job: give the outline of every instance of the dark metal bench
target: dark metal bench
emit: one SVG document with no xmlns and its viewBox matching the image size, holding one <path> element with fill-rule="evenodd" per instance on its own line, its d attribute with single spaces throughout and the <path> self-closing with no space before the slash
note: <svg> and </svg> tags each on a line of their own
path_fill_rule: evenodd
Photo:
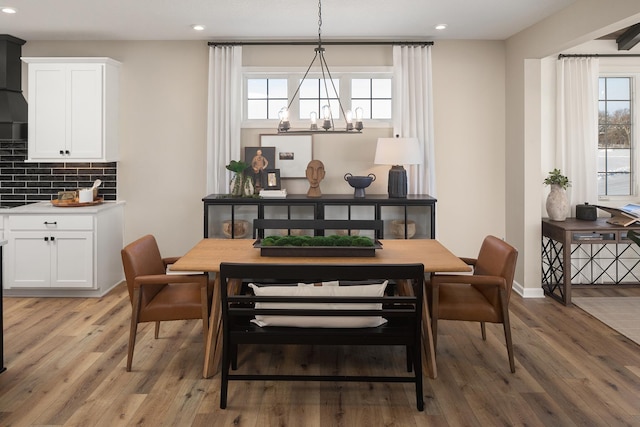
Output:
<svg viewBox="0 0 640 427">
<path fill-rule="evenodd" d="M 297 229 L 304 230 L 314 230 L 314 235 L 324 236 L 326 230 L 346 230 L 349 235 L 354 231 L 367 230 L 373 230 L 375 239 L 383 239 L 383 220 L 318 220 L 296 219 L 254 219 L 253 224 L 253 238 L 264 238 L 264 230 L 287 230 L 287 234 L 291 234 L 291 230 Z"/>
<path fill-rule="evenodd" d="M 424 408 L 422 381 L 421 336 L 424 266 L 420 264 L 393 265 L 281 264 L 252 264 L 222 263 L 220 273 L 222 301 L 223 343 L 220 407 L 226 409 L 228 381 L 265 380 L 296 381 L 347 381 L 415 383 L 417 409 L 421 412 Z M 238 374 L 230 373 L 230 368 L 236 369 L 239 344 L 363 345 L 402 346 L 406 348 L 407 371 L 414 375 L 392 376 L 308 375 L 279 375 L 266 373 Z M 280 281 L 284 283 L 296 280 L 307 283 L 334 280 L 358 281 L 391 280 L 413 288 L 414 295 L 408 296 L 357 297 L 345 296 L 320 297 L 234 295 L 242 280 L 250 276 L 258 283 L 258 279 L 263 279 L 267 282 Z M 374 327 L 359 328 L 258 326 L 250 321 L 257 315 L 301 316 L 383 316 L 388 323 Z M 380 310 L 360 309 L 256 308 L 255 303 L 292 303 L 301 304 L 334 303 L 338 304 L 352 303 L 381 304 Z"/>
</svg>

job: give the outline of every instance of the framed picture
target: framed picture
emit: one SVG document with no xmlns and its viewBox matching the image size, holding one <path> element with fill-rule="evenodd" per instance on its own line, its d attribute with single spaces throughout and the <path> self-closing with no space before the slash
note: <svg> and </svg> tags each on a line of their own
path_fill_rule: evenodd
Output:
<svg viewBox="0 0 640 427">
<path fill-rule="evenodd" d="M 280 169 L 267 169 L 263 171 L 262 178 L 262 188 L 266 190 L 281 190 L 281 186 Z"/>
<path fill-rule="evenodd" d="M 275 168 L 279 169 L 282 178 L 306 178 L 306 166 L 312 159 L 312 135 L 260 135 L 261 148 L 273 147 L 275 150 Z"/>
<path fill-rule="evenodd" d="M 262 184 L 264 176 L 264 171 L 267 169 L 272 169 L 276 167 L 275 154 L 275 147 L 245 147 L 244 156 L 244 161 L 250 165 L 249 171 L 252 173 L 254 187 L 260 188 Z"/>
</svg>

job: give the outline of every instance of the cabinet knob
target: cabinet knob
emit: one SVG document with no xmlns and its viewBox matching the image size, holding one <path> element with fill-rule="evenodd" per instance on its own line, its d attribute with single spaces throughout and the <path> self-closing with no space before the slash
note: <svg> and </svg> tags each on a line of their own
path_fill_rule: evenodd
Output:
<svg viewBox="0 0 640 427">
<path fill-rule="evenodd" d="M 60 155 L 64 155 L 64 151 L 62 150 L 60 150 L 59 153 Z"/>
<path fill-rule="evenodd" d="M 68 155 L 70 155 L 70 151 L 69 150 L 65 150 L 65 154 Z"/>
<path fill-rule="evenodd" d="M 48 221 L 44 221 L 44 225 L 57 225 L 57 221 L 49 222 Z"/>
<path fill-rule="evenodd" d="M 55 236 L 51 236 L 50 240 L 53 241 L 55 241 Z"/>
<path fill-rule="evenodd" d="M 44 241 L 49 241 L 49 237 L 47 236 L 48 237 L 44 237 Z"/>
</svg>

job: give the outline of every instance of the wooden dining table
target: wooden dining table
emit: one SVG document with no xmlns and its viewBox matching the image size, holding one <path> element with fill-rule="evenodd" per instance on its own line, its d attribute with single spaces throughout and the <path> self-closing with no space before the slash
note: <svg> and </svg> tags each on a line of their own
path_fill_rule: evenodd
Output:
<svg viewBox="0 0 640 427">
<path fill-rule="evenodd" d="M 375 251 L 375 256 L 367 257 L 318 257 L 308 256 L 300 257 L 262 256 L 260 249 L 253 246 L 254 241 L 249 239 L 221 239 L 205 238 L 199 242 L 176 262 L 170 269 L 176 272 L 202 272 L 215 274 L 214 292 L 209 322 L 208 336 L 206 341 L 203 376 L 209 378 L 219 371 L 222 341 L 221 336 L 221 294 L 219 278 L 220 264 L 224 262 L 242 263 L 317 264 L 387 264 L 391 265 L 420 263 L 424 265 L 425 274 L 436 272 L 468 272 L 471 268 L 435 239 L 381 240 L 382 248 Z M 437 378 L 437 371 L 429 310 L 426 299 L 426 293 L 423 293 L 423 354 L 426 359 L 430 378 Z M 403 292 L 412 292 L 410 288 Z"/>
</svg>

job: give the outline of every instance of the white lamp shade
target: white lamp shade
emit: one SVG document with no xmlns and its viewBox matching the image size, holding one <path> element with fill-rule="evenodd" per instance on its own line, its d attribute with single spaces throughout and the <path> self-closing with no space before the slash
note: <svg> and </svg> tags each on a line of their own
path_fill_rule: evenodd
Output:
<svg viewBox="0 0 640 427">
<path fill-rule="evenodd" d="M 421 164 L 421 153 L 418 140 L 417 138 L 378 138 L 374 162 L 376 164 L 396 165 L 417 164 Z"/>
</svg>

